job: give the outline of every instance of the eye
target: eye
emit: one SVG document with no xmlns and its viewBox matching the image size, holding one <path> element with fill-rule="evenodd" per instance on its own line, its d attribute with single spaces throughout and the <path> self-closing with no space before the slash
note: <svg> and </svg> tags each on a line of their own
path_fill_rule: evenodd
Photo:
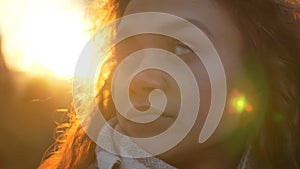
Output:
<svg viewBox="0 0 300 169">
<path fill-rule="evenodd" d="M 176 55 L 180 56 L 192 54 L 193 52 L 190 48 L 183 44 L 175 44 L 174 47 L 173 51 Z"/>
</svg>

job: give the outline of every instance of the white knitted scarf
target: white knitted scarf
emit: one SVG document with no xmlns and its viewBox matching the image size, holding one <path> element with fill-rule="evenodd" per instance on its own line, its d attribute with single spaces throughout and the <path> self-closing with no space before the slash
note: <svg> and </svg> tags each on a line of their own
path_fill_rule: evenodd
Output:
<svg viewBox="0 0 300 169">
<path fill-rule="evenodd" d="M 128 137 L 124 135 L 120 135 L 117 133 L 124 133 L 118 124 L 117 119 L 115 118 L 106 123 L 102 128 L 99 133 L 97 143 L 101 145 L 95 149 L 96 154 L 97 162 L 88 168 L 95 169 L 93 168 L 104 169 L 176 169 L 176 168 L 157 158 L 151 155 L 147 152 L 141 148 Z M 248 159 L 251 148 L 252 147 L 248 147 L 245 152 L 239 164 L 238 169 L 246 169 L 253 168 L 249 163 Z M 129 157 L 141 157 L 149 156 L 146 158 L 126 158 Z M 119 153 L 121 155 L 115 155 Z M 105 146 L 105 150 L 103 149 Z"/>
<path fill-rule="evenodd" d="M 97 165 L 99 169 L 176 169 L 176 168 L 157 158 L 152 156 L 147 152 L 141 148 L 128 137 L 124 135 L 120 135 L 117 133 L 125 133 L 121 129 L 116 119 L 112 119 L 105 124 L 102 128 L 98 136 L 98 144 L 101 144 L 96 149 Z M 129 157 L 142 157 L 148 156 L 146 158 L 126 158 Z M 105 148 L 106 150 L 102 149 Z M 121 155 L 114 155 L 119 154 Z"/>
</svg>

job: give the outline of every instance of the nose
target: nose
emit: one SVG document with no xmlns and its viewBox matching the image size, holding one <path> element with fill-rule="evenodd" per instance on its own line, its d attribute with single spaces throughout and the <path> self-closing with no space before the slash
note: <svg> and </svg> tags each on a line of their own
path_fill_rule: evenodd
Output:
<svg viewBox="0 0 300 169">
<path fill-rule="evenodd" d="M 164 72 L 163 72 L 159 70 L 150 69 L 142 72 L 136 75 L 133 79 L 130 85 L 130 98 L 135 107 L 140 110 L 143 111 L 147 110 L 150 106 L 149 99 L 149 95 L 152 90 L 157 89 L 164 91 L 166 90 L 166 81 L 163 76 Z"/>
</svg>

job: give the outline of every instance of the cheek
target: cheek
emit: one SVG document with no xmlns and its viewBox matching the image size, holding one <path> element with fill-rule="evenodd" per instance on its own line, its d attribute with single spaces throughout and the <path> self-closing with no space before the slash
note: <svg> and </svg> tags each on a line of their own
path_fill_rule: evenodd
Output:
<svg viewBox="0 0 300 169">
<path fill-rule="evenodd" d="M 200 98 L 200 108 L 198 116 L 199 117 L 202 119 L 206 118 L 207 114 L 209 110 L 211 99 L 211 89 L 210 80 L 207 72 L 203 64 L 200 59 L 195 57 L 192 62 L 188 63 L 187 63 L 192 71 L 197 82 L 199 90 Z"/>
<path fill-rule="evenodd" d="M 213 143 L 216 142 L 221 142 L 225 140 L 231 136 L 239 128 L 241 117 L 239 114 L 229 113 L 229 107 L 231 100 L 230 93 L 238 87 L 240 87 L 243 82 L 244 76 L 244 70 L 242 62 L 243 56 L 244 55 L 243 50 L 243 46 L 242 37 L 239 31 L 234 27 L 229 27 L 228 25 L 226 32 L 224 29 L 224 33 L 220 33 L 215 39 L 212 39 L 212 42 L 217 50 L 225 72 L 226 78 L 227 89 L 226 106 L 225 106 L 222 118 L 215 132 L 212 137 L 209 141 Z M 201 118 L 201 125 L 206 120 Z M 205 108 L 205 112 L 209 112 L 207 108 Z"/>
<path fill-rule="evenodd" d="M 216 130 L 210 139 L 202 145 L 200 147 L 217 143 L 223 141 L 232 135 L 239 127 L 241 119 L 240 115 L 229 112 L 229 108 L 228 104 L 231 100 L 230 95 L 231 91 L 241 85 L 241 83 L 244 83 L 243 68 L 241 60 L 242 60 L 242 48 L 239 43 L 238 45 L 231 44 L 227 45 L 218 43 L 220 44 L 215 46 L 218 47 L 218 52 L 221 58 L 220 58 L 223 64 L 226 77 L 227 89 L 226 107 L 224 109 L 223 115 L 221 120 Z M 210 79 L 204 65 L 202 63 L 198 58 L 194 62 L 188 63 L 196 78 L 197 82 L 199 86 L 200 96 L 200 108 L 197 120 L 189 136 L 189 139 L 198 140 L 200 132 L 207 117 L 211 104 L 211 88 Z"/>
</svg>

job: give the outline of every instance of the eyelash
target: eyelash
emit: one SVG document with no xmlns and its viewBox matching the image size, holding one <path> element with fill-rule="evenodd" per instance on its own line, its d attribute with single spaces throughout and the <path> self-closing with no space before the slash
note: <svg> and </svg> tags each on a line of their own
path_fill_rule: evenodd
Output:
<svg viewBox="0 0 300 169">
<path fill-rule="evenodd" d="M 166 42 L 167 46 L 168 47 L 164 49 L 168 49 L 171 52 L 178 56 L 184 57 L 185 56 L 193 55 L 194 53 L 194 52 L 190 47 L 186 45 L 182 42 L 177 41 L 173 40 L 172 41 Z M 135 41 L 131 41 L 131 46 L 127 44 L 125 51 L 124 49 L 120 51 L 118 52 L 122 54 L 131 53 L 132 51 L 136 51 L 136 45 Z"/>
</svg>

